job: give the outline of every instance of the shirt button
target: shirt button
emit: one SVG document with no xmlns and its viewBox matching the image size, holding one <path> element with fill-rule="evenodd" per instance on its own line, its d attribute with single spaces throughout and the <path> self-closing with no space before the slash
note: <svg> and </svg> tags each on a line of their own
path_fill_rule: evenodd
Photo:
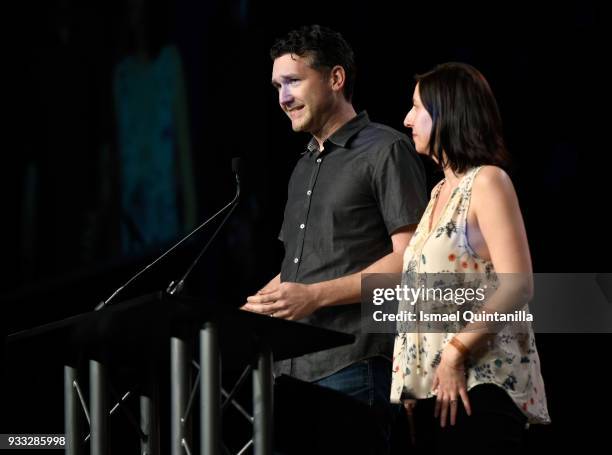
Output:
<svg viewBox="0 0 612 455">
<path fill-rule="evenodd" d="M 305 228 L 305 224 L 302 223 L 300 226 L 300 229 L 304 229 Z"/>
<path fill-rule="evenodd" d="M 310 196 L 312 192 L 313 191 L 309 190 L 305 193 Z"/>
<path fill-rule="evenodd" d="M 294 263 L 298 263 L 299 259 L 300 258 L 295 257 L 297 258 L 294 258 Z"/>
<path fill-rule="evenodd" d="M 321 163 L 322 159 L 320 158 L 319 157 L 316 161 L 317 163 Z"/>
</svg>

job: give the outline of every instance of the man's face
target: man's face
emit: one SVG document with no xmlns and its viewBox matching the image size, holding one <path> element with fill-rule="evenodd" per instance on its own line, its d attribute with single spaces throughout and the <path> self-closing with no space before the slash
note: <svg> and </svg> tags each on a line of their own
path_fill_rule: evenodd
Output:
<svg viewBox="0 0 612 455">
<path fill-rule="evenodd" d="M 321 131 L 333 110 L 335 93 L 332 89 L 329 78 L 309 66 L 309 57 L 304 58 L 293 54 L 286 54 L 274 60 L 272 76 L 272 85 L 277 89 L 281 108 L 291 120 L 293 130 L 297 132 L 308 132 L 314 135 Z"/>
</svg>

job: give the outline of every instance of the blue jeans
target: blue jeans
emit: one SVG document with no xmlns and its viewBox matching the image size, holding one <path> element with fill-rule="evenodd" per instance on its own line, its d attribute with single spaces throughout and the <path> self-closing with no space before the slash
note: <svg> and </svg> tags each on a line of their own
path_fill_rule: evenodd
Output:
<svg viewBox="0 0 612 455">
<path fill-rule="evenodd" d="M 389 440 L 391 427 L 392 409 L 389 400 L 391 380 L 391 372 L 392 366 L 390 361 L 382 357 L 373 357 L 353 364 L 327 377 L 313 383 L 341 392 L 369 405 L 373 409 L 378 427 L 372 430 L 377 431 L 377 438 L 380 442 L 380 450 L 376 453 L 385 454 L 389 453 Z"/>
</svg>

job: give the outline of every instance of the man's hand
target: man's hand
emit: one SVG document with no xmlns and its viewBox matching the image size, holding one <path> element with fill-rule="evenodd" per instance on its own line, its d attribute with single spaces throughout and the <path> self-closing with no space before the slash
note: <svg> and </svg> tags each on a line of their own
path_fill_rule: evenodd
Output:
<svg viewBox="0 0 612 455">
<path fill-rule="evenodd" d="M 263 289 L 256 294 L 247 298 L 247 302 L 241 309 L 267 315 L 292 320 L 298 320 L 308 316 L 318 309 L 320 300 L 318 293 L 316 284 L 309 285 L 290 282 L 282 282 L 274 289 Z"/>
</svg>

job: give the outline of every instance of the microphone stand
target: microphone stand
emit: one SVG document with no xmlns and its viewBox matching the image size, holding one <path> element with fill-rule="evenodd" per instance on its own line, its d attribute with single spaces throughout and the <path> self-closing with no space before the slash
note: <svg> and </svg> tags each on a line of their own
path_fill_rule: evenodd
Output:
<svg viewBox="0 0 612 455">
<path fill-rule="evenodd" d="M 237 172 L 236 175 L 237 190 L 234 198 L 228 205 L 218 212 L 219 213 L 231 205 L 233 205 L 208 241 L 194 260 L 180 280 L 171 282 L 166 291 L 168 294 L 173 295 L 180 293 L 184 286 L 185 281 L 206 251 L 237 206 L 240 195 L 240 182 L 239 175 Z"/>
<path fill-rule="evenodd" d="M 238 173 L 238 158 L 234 158 L 232 164 L 236 180 L 237 187 L 235 196 L 230 202 L 201 224 L 194 229 L 186 236 L 180 240 L 144 268 L 131 277 L 128 281 L 118 288 L 105 300 L 101 302 L 95 307 L 95 311 L 100 310 L 112 302 L 118 294 L 140 276 L 181 245 L 202 229 L 226 210 L 231 207 L 229 212 L 224 219 L 202 251 L 180 281 L 174 286 L 174 281 L 168 286 L 168 292 L 173 294 L 182 289 L 185 279 L 202 255 L 206 250 L 218 232 L 235 208 L 239 199 L 240 193 L 240 179 Z"/>
</svg>

